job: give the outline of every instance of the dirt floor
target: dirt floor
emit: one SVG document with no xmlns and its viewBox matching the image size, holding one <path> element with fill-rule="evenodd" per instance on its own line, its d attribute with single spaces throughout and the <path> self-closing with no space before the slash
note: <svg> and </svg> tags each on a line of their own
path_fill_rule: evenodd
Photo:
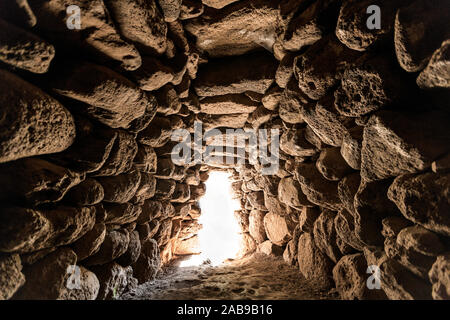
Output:
<svg viewBox="0 0 450 320">
<path fill-rule="evenodd" d="M 162 271 L 155 280 L 141 285 L 135 290 L 124 295 L 120 299 L 133 300 L 169 300 L 212 299 L 216 300 L 225 299 L 235 300 L 239 299 L 258 300 L 270 299 L 277 300 L 318 300 L 339 299 L 338 294 L 334 291 L 327 292 L 320 289 L 301 275 L 296 267 L 287 265 L 281 259 L 267 256 L 262 254 L 256 254 L 236 261 L 230 261 L 216 267 L 207 264 L 193 267 L 177 267 L 176 264 Z"/>
</svg>

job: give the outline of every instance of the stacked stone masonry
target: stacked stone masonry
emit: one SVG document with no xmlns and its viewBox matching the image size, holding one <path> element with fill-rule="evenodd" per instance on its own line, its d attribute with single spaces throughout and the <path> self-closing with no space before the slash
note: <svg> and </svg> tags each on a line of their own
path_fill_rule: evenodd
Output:
<svg viewBox="0 0 450 320">
<path fill-rule="evenodd" d="M 205 183 L 211 170 L 225 170 L 231 174 L 234 197 L 241 201 L 241 209 L 235 213 L 243 234 L 242 255 L 258 251 L 284 259 L 286 263 L 298 266 L 299 273 L 327 289 L 336 288 L 342 299 L 450 299 L 450 5 L 448 0 L 278 0 L 17 0 L 0 2 L 0 299 L 113 299 L 154 278 L 162 267 L 178 256 L 195 253 L 201 212 L 198 201 L 205 193 Z M 244 159 L 224 153 L 236 163 L 176 164 L 171 159 L 173 130 L 182 129 L 192 131 L 196 121 L 203 122 L 204 129 L 280 129 L 280 166 L 277 174 L 263 175 L 261 163 L 249 164 L 249 149 L 244 144 Z M 381 30 L 368 30 L 366 7 L 376 4 L 381 8 Z M 370 290 L 366 285 L 368 265 L 380 268 L 381 290 Z M 68 29 L 67 7 L 74 4 L 81 9 L 81 29 Z M 67 289 L 74 271 L 80 281 L 75 289 Z"/>
</svg>

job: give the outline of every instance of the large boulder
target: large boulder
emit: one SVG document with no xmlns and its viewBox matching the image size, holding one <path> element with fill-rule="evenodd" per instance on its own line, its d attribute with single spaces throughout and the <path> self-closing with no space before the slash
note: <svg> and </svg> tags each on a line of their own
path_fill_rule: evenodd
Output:
<svg viewBox="0 0 450 320">
<path fill-rule="evenodd" d="M 206 51 L 211 57 L 235 55 L 236 56 L 264 47 L 271 51 L 280 23 L 279 16 L 280 12 L 277 3 L 267 0 L 241 0 L 220 10 L 206 10 L 202 16 L 188 21 L 185 27 L 188 32 L 195 36 L 197 40 L 196 44 L 199 49 Z M 207 5 L 217 1 L 206 1 Z M 220 7 L 223 5 L 212 5 L 215 7 Z M 234 1 L 226 1 L 229 3 Z"/>
<path fill-rule="evenodd" d="M 3 105 L 0 118 L 0 125 L 3 129 L 0 135 L 0 163 L 33 156 L 60 152 L 68 148 L 73 142 L 75 138 L 75 124 L 72 115 L 57 101 L 33 85 L 28 83 L 20 78 L 4 70 L 0 70 L 0 103 Z"/>
<path fill-rule="evenodd" d="M 333 36 L 328 36 L 313 45 L 303 54 L 295 58 L 294 65 L 294 71 L 295 75 L 298 80 L 298 85 L 303 92 L 311 99 L 318 100 L 325 96 L 338 82 L 340 74 L 339 71 L 357 58 L 359 54 L 355 51 L 349 49 L 340 42 Z"/>
<path fill-rule="evenodd" d="M 398 60 L 403 69 L 409 72 L 416 72 L 422 70 L 428 62 L 435 49 L 439 48 L 442 42 L 448 38 L 450 34 L 450 29 L 448 22 L 450 16 L 447 9 L 441 10 L 447 7 L 448 3 L 444 0 L 440 0 L 431 2 L 424 0 L 419 0 L 412 3 L 408 6 L 400 8 L 397 12 L 395 20 L 395 48 Z"/>
<path fill-rule="evenodd" d="M 367 285 L 367 279 L 369 275 L 367 273 L 367 262 L 362 252 L 357 254 L 343 256 L 333 269 L 333 278 L 336 284 L 336 287 L 340 295 L 343 300 L 383 300 L 387 298 L 383 291 L 375 288 L 370 290 Z"/>
<path fill-rule="evenodd" d="M 380 276 L 381 287 L 386 294 L 387 297 L 392 300 L 431 300 L 431 286 L 429 282 L 413 274 L 394 259 L 381 259 L 379 265 L 380 271 L 379 278 Z"/>
<path fill-rule="evenodd" d="M 316 246 L 312 235 L 308 233 L 304 233 L 299 237 L 298 246 L 298 263 L 300 271 L 306 279 L 314 281 L 318 285 L 324 288 L 330 288 L 334 285 L 332 276 L 333 262 L 324 254 Z"/>
<path fill-rule="evenodd" d="M 115 176 L 128 171 L 132 168 L 133 163 L 132 161 L 136 155 L 138 150 L 138 147 L 133 135 L 123 130 L 117 130 L 117 137 L 107 158 L 99 170 L 95 172 L 94 176 Z"/>
<path fill-rule="evenodd" d="M 89 231 L 82 237 L 70 245 L 72 249 L 76 254 L 78 259 L 76 260 L 81 261 L 97 253 L 106 236 L 106 228 L 104 223 L 98 223 Z"/>
<path fill-rule="evenodd" d="M 422 171 L 430 167 L 433 160 L 447 153 L 450 147 L 448 143 L 450 139 L 450 133 L 448 129 L 448 115 L 437 112 L 430 112 L 409 114 L 384 111 L 371 117 L 364 130 L 364 137 L 362 149 L 361 177 L 366 180 L 379 180 L 407 173 L 412 173 Z"/>
<path fill-rule="evenodd" d="M 78 266 L 80 273 L 74 275 L 78 278 L 75 281 L 77 286 L 73 288 L 64 287 L 60 296 L 59 299 L 64 300 L 94 300 L 97 298 L 100 288 L 100 284 L 98 279 L 96 275 L 92 272 L 82 266 Z"/>
<path fill-rule="evenodd" d="M 167 27 L 164 21 L 161 13 L 157 6 L 156 1 L 130 0 L 106 0 L 105 3 L 121 35 L 128 40 L 143 46 L 146 50 L 160 54 L 164 52 L 167 46 L 166 38 L 167 32 Z"/>
<path fill-rule="evenodd" d="M 55 0 L 53 1 L 41 0 L 30 2 L 31 7 L 37 18 L 40 32 L 48 39 L 62 43 L 66 46 L 73 49 L 80 49 L 91 54 L 100 61 L 108 60 L 121 65 L 121 67 L 127 70 L 136 70 L 141 64 L 141 58 L 139 53 L 133 45 L 123 40 L 115 29 L 114 24 L 102 0 Z M 75 5 L 80 8 L 82 16 L 79 30 L 69 29 L 66 23 L 67 9 L 70 5 Z"/>
<path fill-rule="evenodd" d="M 267 238 L 266 232 L 264 224 L 264 217 L 266 213 L 266 212 L 261 211 L 257 210 L 252 210 L 249 215 L 249 231 L 250 235 L 254 238 L 257 243 L 259 244 L 265 241 Z"/>
<path fill-rule="evenodd" d="M 337 244 L 337 235 L 335 227 L 334 222 L 336 216 L 335 212 L 328 210 L 324 210 L 320 215 L 314 222 L 313 233 L 315 245 L 335 263 L 337 263 L 342 255 Z"/>
<path fill-rule="evenodd" d="M 316 162 L 316 167 L 321 174 L 328 180 L 333 181 L 338 181 L 345 177 L 353 171 L 351 167 L 347 163 L 342 156 L 339 148 L 335 147 L 336 148 L 326 148 L 322 150 L 319 157 Z"/>
<path fill-rule="evenodd" d="M 32 33 L 15 26 L 1 19 L 0 20 L 0 60 L 5 64 L 35 73 L 44 73 L 48 71 L 51 62 L 55 54 L 55 50 L 53 46 Z"/>
<path fill-rule="evenodd" d="M 7 207 L 2 209 L 0 213 L 0 251 L 7 252 L 14 252 L 27 253 L 47 248 L 69 244 L 80 238 L 93 228 L 95 221 L 95 207 L 85 207 L 77 208 L 62 206 L 49 209 L 31 209 L 16 207 Z"/>
<path fill-rule="evenodd" d="M 296 225 L 294 221 L 293 221 L 287 216 L 283 216 L 270 212 L 265 215 L 263 220 L 266 233 L 267 237 L 270 241 L 272 243 L 278 246 L 284 246 L 288 241 L 292 239 L 294 229 Z"/>
<path fill-rule="evenodd" d="M 132 172 L 115 176 L 107 177 L 98 177 L 97 180 L 102 186 L 104 190 L 104 202 L 121 203 L 125 203 L 131 200 L 136 193 L 140 185 L 141 175 L 139 171 L 132 171 Z"/>
<path fill-rule="evenodd" d="M 35 158 L 27 158 L 4 164 L 0 164 L 0 180 L 5 182 L 0 199 L 10 201 L 16 201 L 34 206 L 45 203 L 56 202 L 62 199 L 69 189 L 81 182 L 83 176 L 67 169 L 43 160 Z"/>
<path fill-rule="evenodd" d="M 153 100 L 148 97 L 147 93 L 141 90 L 132 82 L 120 74 L 103 66 L 85 62 L 81 63 L 73 63 L 58 69 L 58 74 L 54 73 L 51 80 L 52 84 L 52 90 L 59 94 L 82 102 L 90 106 L 78 105 L 74 108 L 78 107 L 95 119 L 113 128 L 129 128 L 132 121 L 143 116 L 148 106 L 153 104 L 153 113 L 155 113 L 157 107 Z"/>
<path fill-rule="evenodd" d="M 94 205 L 99 203 L 103 200 L 104 196 L 104 190 L 101 184 L 96 180 L 92 178 L 87 178 L 79 184 L 69 190 L 63 199 L 74 206 L 83 206 Z"/>
<path fill-rule="evenodd" d="M 338 210 L 343 207 L 339 199 L 337 190 L 338 182 L 327 180 L 323 176 L 317 169 L 314 164 L 305 164 L 301 163 L 296 166 L 295 175 L 301 186 L 301 189 L 311 203 L 333 210 Z"/>
<path fill-rule="evenodd" d="M 415 174 L 404 175 L 396 178 L 389 188 L 388 195 L 389 199 L 395 203 L 405 217 L 410 220 L 425 227 L 425 228 L 446 236 L 450 236 L 450 218 L 448 214 L 450 206 L 450 173 L 437 174 L 433 173 Z"/>
<path fill-rule="evenodd" d="M 97 296 L 97 300 L 110 300 L 117 299 L 124 293 L 128 290 L 137 287 L 137 281 L 132 276 L 133 270 L 129 267 L 125 268 L 114 262 L 112 262 L 105 265 L 90 267 L 97 277 L 100 284 L 100 288 Z"/>
<path fill-rule="evenodd" d="M 273 56 L 267 53 L 253 53 L 243 56 L 219 59 L 210 61 L 207 65 L 200 68 L 198 76 L 194 84 L 196 93 L 200 96 L 214 96 L 230 94 L 239 94 L 248 91 L 256 92 L 262 94 L 270 87 L 274 80 L 276 69 L 276 61 Z"/>
<path fill-rule="evenodd" d="M 160 268 L 161 263 L 158 245 L 154 239 L 150 239 L 141 243 L 141 252 L 136 262 L 132 265 L 134 272 L 134 276 L 138 279 L 139 283 L 144 283 L 153 280 L 156 276 Z"/>
<path fill-rule="evenodd" d="M 342 72 L 340 78 L 340 85 L 334 93 L 335 99 L 335 108 L 343 115 L 349 117 L 356 117 L 368 114 L 389 105 L 402 103 L 413 94 L 407 85 L 407 80 L 403 78 L 403 74 L 401 69 L 393 58 L 370 54 L 365 54 Z"/>
<path fill-rule="evenodd" d="M 23 300 L 50 300 L 63 299 L 67 293 L 67 285 L 72 283 L 73 280 L 77 281 L 75 272 L 77 259 L 76 255 L 70 248 L 60 248 L 37 262 L 30 266 L 26 266 L 23 270 L 26 278 L 26 284 L 14 295 L 14 299 Z"/>
<path fill-rule="evenodd" d="M 304 206 L 310 207 L 314 205 L 308 200 L 306 195 L 302 191 L 300 185 L 297 180 L 294 179 L 294 177 L 287 177 L 280 180 L 278 187 L 278 198 L 280 202 L 285 204 L 288 206 L 295 208 L 300 208 Z"/>
<path fill-rule="evenodd" d="M 105 238 L 100 247 L 98 251 L 93 255 L 84 260 L 83 264 L 87 266 L 99 265 L 103 265 L 113 261 L 119 257 L 126 252 L 130 241 L 129 231 L 125 229 L 120 229 L 118 230 L 111 230 L 106 232 Z"/>
</svg>

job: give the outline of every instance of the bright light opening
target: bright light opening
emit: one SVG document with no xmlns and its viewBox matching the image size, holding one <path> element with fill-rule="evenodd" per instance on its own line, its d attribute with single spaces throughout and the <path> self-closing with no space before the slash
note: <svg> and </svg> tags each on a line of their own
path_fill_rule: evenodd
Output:
<svg viewBox="0 0 450 320">
<path fill-rule="evenodd" d="M 209 259 L 212 265 L 219 265 L 227 259 L 236 258 L 240 248 L 242 239 L 240 227 L 233 212 L 240 209 L 240 202 L 232 198 L 231 180 L 229 180 L 230 174 L 226 172 L 212 171 L 206 183 L 206 193 L 200 200 L 201 214 L 199 221 L 203 226 L 198 235 L 201 254 L 194 256 L 180 264 L 181 267 L 199 265 Z"/>
</svg>

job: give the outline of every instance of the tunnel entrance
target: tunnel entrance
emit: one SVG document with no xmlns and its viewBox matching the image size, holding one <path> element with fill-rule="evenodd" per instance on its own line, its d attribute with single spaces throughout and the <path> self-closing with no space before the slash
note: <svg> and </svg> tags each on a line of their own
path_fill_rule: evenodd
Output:
<svg viewBox="0 0 450 320">
<path fill-rule="evenodd" d="M 236 257 L 240 248 L 242 240 L 241 230 L 234 215 L 234 211 L 240 209 L 240 203 L 232 197 L 230 173 L 222 171 L 213 171 L 209 173 L 209 178 L 206 182 L 206 193 L 200 200 L 200 205 L 202 212 L 198 222 L 203 226 L 198 235 L 198 243 L 200 254 L 192 256 L 180 264 L 181 267 L 198 265 L 207 262 L 214 266 L 220 264 L 227 259 L 232 259 Z"/>
</svg>

